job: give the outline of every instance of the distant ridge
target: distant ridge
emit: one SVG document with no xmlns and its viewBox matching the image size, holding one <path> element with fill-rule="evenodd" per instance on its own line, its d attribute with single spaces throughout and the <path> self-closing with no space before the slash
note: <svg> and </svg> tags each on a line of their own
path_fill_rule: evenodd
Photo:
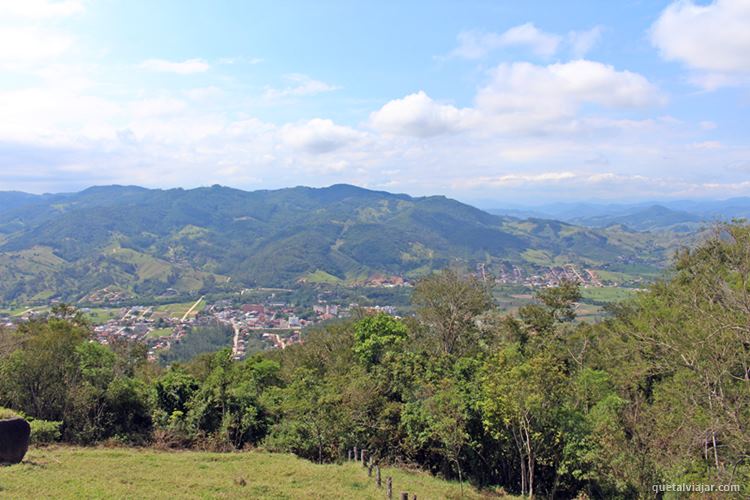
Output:
<svg viewBox="0 0 750 500">
<path fill-rule="evenodd" d="M 522 207 L 487 209 L 494 214 L 521 217 L 536 217 L 556 219 L 593 228 L 600 228 L 612 225 L 624 225 L 632 229 L 641 231 L 672 230 L 684 232 L 696 230 L 718 221 L 728 221 L 734 218 L 750 218 L 750 198 L 744 197 L 724 200 L 689 200 L 667 201 L 656 203 L 613 204 L 601 203 L 558 203 L 526 208 Z"/>
</svg>

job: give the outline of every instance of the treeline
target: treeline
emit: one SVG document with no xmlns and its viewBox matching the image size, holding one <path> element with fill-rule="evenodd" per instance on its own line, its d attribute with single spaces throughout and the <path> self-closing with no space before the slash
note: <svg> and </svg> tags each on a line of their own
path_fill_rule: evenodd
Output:
<svg viewBox="0 0 750 500">
<path fill-rule="evenodd" d="M 535 302 L 508 316 L 496 310 L 487 289 L 477 279 L 448 270 L 419 281 L 412 295 L 415 318 L 398 319 L 385 315 L 362 315 L 308 332 L 304 344 L 261 354 L 236 363 L 227 349 L 163 369 L 146 361 L 142 347 L 125 343 L 103 346 L 90 341 L 86 322 L 72 309 L 59 307 L 47 322 L 31 322 L 0 336 L 0 404 L 40 419 L 60 422 L 61 440 L 88 444 L 106 440 L 171 447 L 191 447 L 229 450 L 252 447 L 291 452 L 315 461 L 340 461 L 352 446 L 366 447 L 378 460 L 416 464 L 443 476 L 539 497 L 639 498 L 653 496 L 655 484 L 740 484 L 739 497 L 750 492 L 750 226 L 735 224 L 718 227 L 716 235 L 694 250 L 681 251 L 668 280 L 657 283 L 631 301 L 613 307 L 609 319 L 595 325 L 574 322 L 579 289 L 572 282 L 538 292 Z"/>
</svg>

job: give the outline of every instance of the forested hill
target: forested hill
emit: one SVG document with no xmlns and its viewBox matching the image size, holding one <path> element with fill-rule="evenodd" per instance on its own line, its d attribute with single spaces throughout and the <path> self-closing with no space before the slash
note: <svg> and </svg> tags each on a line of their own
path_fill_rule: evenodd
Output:
<svg viewBox="0 0 750 500">
<path fill-rule="evenodd" d="M 185 291 L 218 286 L 290 285 L 300 280 L 355 282 L 377 273 L 414 276 L 458 262 L 472 266 L 480 262 L 490 267 L 501 262 L 547 264 L 577 262 L 592 266 L 611 263 L 636 261 L 656 266 L 665 262 L 667 244 L 643 233 L 631 233 L 616 226 L 603 229 L 590 229 L 555 221 L 496 216 L 443 196 L 417 197 L 363 189 L 347 184 L 318 189 L 305 187 L 250 192 L 218 186 L 194 189 L 153 190 L 130 186 L 93 187 L 74 194 L 29 195 L 22 193 L 0 193 L 0 302 L 43 300 L 55 297 L 74 301 L 97 289 L 115 287 L 132 293 L 158 295 L 168 289 Z"/>
</svg>

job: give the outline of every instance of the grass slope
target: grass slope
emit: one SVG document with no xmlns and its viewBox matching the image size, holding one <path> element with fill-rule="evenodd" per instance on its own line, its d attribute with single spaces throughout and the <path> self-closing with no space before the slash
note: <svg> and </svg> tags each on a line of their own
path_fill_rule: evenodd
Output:
<svg viewBox="0 0 750 500">
<path fill-rule="evenodd" d="M 378 489 L 362 467 L 354 463 L 318 465 L 290 455 L 253 452 L 224 454 L 203 452 L 166 452 L 147 449 L 51 447 L 30 450 L 22 464 L 0 468 L 0 497 L 17 499 L 116 498 L 186 499 L 227 498 L 279 499 L 336 498 L 385 499 L 385 489 Z M 460 484 L 440 480 L 425 473 L 410 472 L 393 468 L 385 468 L 382 477 L 393 476 L 394 498 L 403 490 L 422 499 L 460 498 Z M 483 498 L 479 492 L 465 484 L 464 498 Z M 242 478 L 246 485 L 238 484 Z"/>
</svg>

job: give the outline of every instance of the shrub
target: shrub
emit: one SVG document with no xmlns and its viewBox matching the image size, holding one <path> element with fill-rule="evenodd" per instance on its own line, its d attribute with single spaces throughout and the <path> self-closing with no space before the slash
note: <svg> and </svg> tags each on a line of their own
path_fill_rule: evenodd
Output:
<svg viewBox="0 0 750 500">
<path fill-rule="evenodd" d="M 36 420 L 30 420 L 31 434 L 31 443 L 37 445 L 49 444 L 61 440 L 61 429 L 62 422 L 58 421 Z"/>
<path fill-rule="evenodd" d="M 0 407 L 0 420 L 4 419 L 8 419 L 18 417 L 26 418 L 25 417 L 21 412 L 2 407 Z"/>
</svg>

